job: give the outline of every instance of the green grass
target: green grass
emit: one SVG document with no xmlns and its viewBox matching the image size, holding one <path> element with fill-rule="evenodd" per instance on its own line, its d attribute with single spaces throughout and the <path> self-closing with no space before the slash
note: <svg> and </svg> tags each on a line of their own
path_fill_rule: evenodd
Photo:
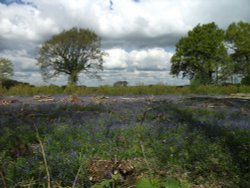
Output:
<svg viewBox="0 0 250 188">
<path fill-rule="evenodd" d="M 20 95 L 29 96 L 41 94 L 51 95 L 62 94 L 66 94 L 89 95 L 111 95 L 109 96 L 116 95 L 153 95 L 176 94 L 220 94 L 243 93 L 250 93 L 250 86 L 238 85 L 219 86 L 217 85 L 209 85 L 201 86 L 203 85 L 193 86 L 188 86 L 180 87 L 174 86 L 160 85 L 144 86 L 144 85 L 124 87 L 103 86 L 97 87 L 83 87 L 69 86 L 65 88 L 57 86 L 40 86 L 34 87 L 22 85 L 15 86 L 8 89 L 0 88 L 0 93 L 6 95 Z"/>
<path fill-rule="evenodd" d="M 212 124 L 205 120 L 201 122 L 197 118 L 200 114 L 199 110 L 186 108 L 167 102 L 161 102 L 145 115 L 143 124 L 136 123 L 126 128 L 116 128 L 110 129 L 106 119 L 99 119 L 93 122 L 78 124 L 61 123 L 49 124 L 39 124 L 35 126 L 21 125 L 15 127 L 7 126 L 2 126 L 0 136 L 0 169 L 3 174 L 0 178 L 0 188 L 6 183 L 8 187 L 45 187 L 49 184 L 53 187 L 87 187 L 125 187 L 134 186 L 138 188 L 155 188 L 159 187 L 182 188 L 202 185 L 206 187 L 249 187 L 249 172 L 250 130 L 235 129 Z M 94 183 L 89 180 L 91 174 L 88 170 L 90 161 L 94 159 L 108 160 L 113 159 L 131 161 L 135 169 L 128 179 L 121 180 L 121 174 L 112 174 L 111 179 L 104 179 Z M 32 153 L 22 154 L 13 157 L 13 150 L 23 144 L 28 146 L 40 144 L 45 148 L 39 149 Z M 97 111 L 103 108 L 90 107 L 86 110 Z M 213 112 L 212 117 L 225 118 L 219 114 Z M 86 109 L 73 107 L 71 110 L 81 111 Z M 202 111 L 204 118 L 206 114 L 211 115 L 209 111 Z M 159 119 L 158 113 L 162 113 Z M 173 126 L 168 126 L 169 122 Z M 48 183 L 48 173 L 50 178 Z M 143 118 L 139 115 L 138 119 Z M 66 110 L 70 110 L 67 106 Z"/>
<path fill-rule="evenodd" d="M 231 155 L 223 146 L 223 141 L 209 141 L 203 133 L 199 132 L 194 132 L 186 135 L 186 128 L 182 126 L 173 130 L 165 129 L 160 135 L 156 126 L 152 132 L 152 127 L 148 127 L 137 125 L 131 129 L 120 131 L 112 131 L 107 135 L 105 131 L 96 132 L 92 124 L 87 127 L 71 127 L 67 125 L 49 125 L 53 127 L 53 132 L 42 134 L 41 138 L 44 145 L 52 182 L 50 183 L 59 185 L 63 187 L 72 186 L 79 167 L 83 165 L 81 173 L 78 180 L 78 186 L 91 185 L 88 179 L 87 162 L 93 158 L 102 159 L 110 159 L 115 157 L 119 159 L 138 159 L 136 169 L 136 173 L 143 174 L 144 179 L 133 182 L 119 182 L 120 186 L 127 183 L 137 184 L 137 187 L 163 187 L 168 187 L 171 183 L 171 187 L 184 187 L 192 184 L 221 186 L 228 187 L 236 187 L 239 182 L 239 174 L 238 167 L 234 163 Z M 23 186 L 28 182 L 32 182 L 36 185 L 46 185 L 46 172 L 41 153 L 38 152 L 33 155 L 20 157 L 14 160 L 8 156 L 8 149 L 5 147 L 15 147 L 12 145 L 5 145 L 1 153 L 1 165 L 4 170 L 7 183 L 10 187 L 18 185 Z M 22 138 L 23 142 L 30 144 L 38 143 L 34 132 L 30 131 L 29 132 L 31 138 Z M 176 179 L 175 181 L 167 181 L 168 177 Z M 145 155 L 141 148 L 142 144 L 145 149 Z M 119 140 L 118 137 L 124 137 L 124 140 Z M 10 139 L 8 136 L 5 140 Z"/>
</svg>

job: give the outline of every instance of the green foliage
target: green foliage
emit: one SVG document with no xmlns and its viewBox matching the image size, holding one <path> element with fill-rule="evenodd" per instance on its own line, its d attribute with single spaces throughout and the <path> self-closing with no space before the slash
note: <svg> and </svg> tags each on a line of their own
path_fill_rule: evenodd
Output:
<svg viewBox="0 0 250 188">
<path fill-rule="evenodd" d="M 9 89 L 5 91 L 5 94 L 10 95 L 20 95 L 31 96 L 40 94 L 53 95 L 58 94 L 62 94 L 64 91 L 61 87 L 52 85 L 48 86 L 33 87 L 33 86 L 21 84 L 13 87 L 10 87 Z"/>
<path fill-rule="evenodd" d="M 239 74 L 243 76 L 242 83 L 245 84 L 250 84 L 250 77 L 249 79 L 250 71 L 250 23 L 240 21 L 242 22 L 234 23 L 230 24 L 226 32 L 226 40 L 228 44 L 228 46 L 231 52 L 232 59 L 234 60 L 234 64 L 235 68 L 234 73 Z"/>
<path fill-rule="evenodd" d="M 0 85 L 2 85 L 2 82 L 7 79 L 11 78 L 12 75 L 13 77 L 13 67 L 12 62 L 8 59 L 4 58 L 0 58 Z"/>
<path fill-rule="evenodd" d="M 250 85 L 250 74 L 248 74 L 242 78 L 241 83 L 245 85 Z"/>
<path fill-rule="evenodd" d="M 164 184 L 165 188 L 188 188 L 192 187 L 190 186 L 186 183 L 182 183 L 178 180 L 175 178 L 169 178 L 168 176 L 164 182 Z"/>
<path fill-rule="evenodd" d="M 38 65 L 40 66 L 43 78 L 46 80 L 59 75 L 64 74 L 68 75 L 68 84 L 71 85 L 71 84 L 76 85 L 78 80 L 78 77 L 81 72 L 85 72 L 91 76 L 97 76 L 97 71 L 102 70 L 103 66 L 103 56 L 106 54 L 100 50 L 101 40 L 94 31 L 87 29 L 83 29 L 73 28 L 67 31 L 64 31 L 54 36 L 49 40 L 45 42 L 40 50 L 40 55 L 38 59 Z"/>
<path fill-rule="evenodd" d="M 137 182 L 136 187 L 137 188 L 160 188 L 158 187 L 165 188 L 187 188 L 191 187 L 187 184 L 182 183 L 176 179 L 175 178 L 171 178 L 167 177 L 169 178 L 161 179 L 163 180 L 157 179 L 142 178 Z"/>
<path fill-rule="evenodd" d="M 95 184 L 92 186 L 90 187 L 93 188 L 110 188 L 112 186 L 113 180 L 111 179 L 109 180 L 104 180 L 99 183 Z"/>
<path fill-rule="evenodd" d="M 159 182 L 156 180 L 152 180 L 145 178 L 143 178 L 136 184 L 136 188 L 156 188 L 160 187 Z"/>
<path fill-rule="evenodd" d="M 10 79 L 4 79 L 2 83 L 2 87 L 3 87 L 7 89 L 11 88 L 12 87 L 21 85 L 32 86 L 28 83 L 22 82 Z"/>
<path fill-rule="evenodd" d="M 0 94 L 6 94 L 7 93 L 7 89 L 6 88 L 1 86 L 1 83 L 0 85 Z"/>
<path fill-rule="evenodd" d="M 196 93 L 198 88 L 201 86 L 200 80 L 196 79 L 195 79 L 193 81 L 192 79 L 190 86 L 190 90 L 193 92 L 191 93 Z"/>
<path fill-rule="evenodd" d="M 177 76 L 181 73 L 183 77 L 187 77 L 191 80 L 198 80 L 202 84 L 206 84 L 217 83 L 226 79 L 230 74 L 231 67 L 230 62 L 230 58 L 227 53 L 227 51 L 223 43 L 224 39 L 224 31 L 218 27 L 215 23 L 208 23 L 210 24 L 198 25 L 192 30 L 188 32 L 188 36 L 180 39 L 176 46 L 176 52 L 171 59 L 172 64 L 171 69 L 171 74 Z"/>
</svg>

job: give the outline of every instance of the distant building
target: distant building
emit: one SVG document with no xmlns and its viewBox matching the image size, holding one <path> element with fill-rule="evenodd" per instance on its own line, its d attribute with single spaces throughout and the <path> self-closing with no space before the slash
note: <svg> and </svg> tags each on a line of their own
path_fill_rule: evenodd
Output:
<svg viewBox="0 0 250 188">
<path fill-rule="evenodd" d="M 116 87 L 125 87 L 129 84 L 128 83 L 127 81 L 118 81 L 114 83 L 113 86 Z"/>
</svg>

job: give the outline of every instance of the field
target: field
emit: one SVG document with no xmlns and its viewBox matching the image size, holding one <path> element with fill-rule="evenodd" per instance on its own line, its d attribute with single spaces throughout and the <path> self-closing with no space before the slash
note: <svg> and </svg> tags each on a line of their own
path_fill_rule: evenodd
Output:
<svg viewBox="0 0 250 188">
<path fill-rule="evenodd" d="M 90 187 L 94 188 L 103 187 L 122 187 L 155 188 L 164 187 L 168 188 L 189 187 L 250 187 L 250 104 L 249 95 L 231 95 L 227 94 L 250 89 L 242 87 L 230 88 L 231 92 L 225 92 L 225 89 L 211 96 L 212 89 L 207 93 L 200 92 L 201 88 L 194 87 L 189 90 L 197 90 L 196 94 L 192 94 L 187 88 L 171 89 L 172 94 L 162 94 L 161 86 L 154 86 L 147 90 L 159 93 L 147 93 L 146 89 L 137 93 L 121 94 L 132 88 L 121 88 L 115 91 L 103 87 L 101 92 L 95 91 L 96 95 L 91 91 L 85 88 L 74 95 L 70 95 L 72 90 L 66 87 L 65 93 L 58 95 L 38 95 L 37 88 L 23 90 L 28 92 L 18 96 L 9 96 L 20 92 L 18 88 L 6 91 L 2 90 L 5 95 L 0 98 L 0 187 Z M 56 94 L 46 87 L 44 94 Z"/>
</svg>

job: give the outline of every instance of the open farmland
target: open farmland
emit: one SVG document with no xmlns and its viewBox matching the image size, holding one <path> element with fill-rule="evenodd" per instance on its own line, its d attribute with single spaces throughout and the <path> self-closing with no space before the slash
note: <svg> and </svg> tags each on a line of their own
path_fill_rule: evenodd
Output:
<svg viewBox="0 0 250 188">
<path fill-rule="evenodd" d="M 142 187 L 249 187 L 250 151 L 250 103 L 249 96 L 227 95 L 167 95 L 155 96 L 151 95 L 141 96 L 70 96 L 66 95 L 42 96 L 29 97 L 1 97 L 0 102 L 0 169 L 0 187 Z"/>
</svg>

